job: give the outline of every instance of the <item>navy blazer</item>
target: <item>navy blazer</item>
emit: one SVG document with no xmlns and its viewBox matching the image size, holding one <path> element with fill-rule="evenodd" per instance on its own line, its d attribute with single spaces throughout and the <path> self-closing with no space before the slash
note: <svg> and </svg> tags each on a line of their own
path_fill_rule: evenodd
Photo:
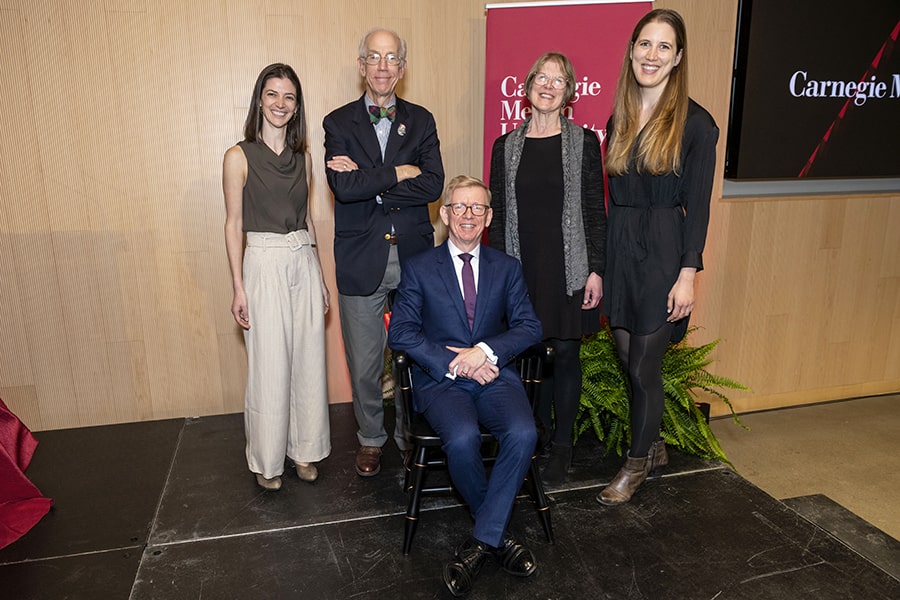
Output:
<svg viewBox="0 0 900 600">
<path fill-rule="evenodd" d="M 393 230 L 397 237 L 398 250 L 401 261 L 434 246 L 433 230 L 427 205 L 441 196 L 444 179 L 444 173 L 434 118 L 425 108 L 397 98 L 395 120 L 392 125 L 383 160 L 377 137 L 369 117 L 363 97 L 335 110 L 325 117 L 323 124 L 325 132 L 325 161 L 340 155 L 347 155 L 359 166 L 358 171 L 340 172 L 326 168 L 327 181 L 335 197 L 335 220 L 334 251 L 338 290 L 344 295 L 370 295 L 376 290 L 382 279 L 387 263 L 390 243 L 385 238 Z M 395 167 L 403 164 L 417 165 L 421 170 L 420 176 L 397 183 Z M 379 205 L 375 200 L 378 194 L 384 203 Z"/>
<path fill-rule="evenodd" d="M 446 387 L 456 382 L 446 377 L 449 364 L 457 354 L 445 346 L 469 348 L 480 342 L 486 342 L 498 357 L 499 379 L 520 385 L 520 378 L 514 364 L 516 356 L 541 340 L 541 325 L 533 310 L 519 260 L 487 246 L 481 246 L 478 282 L 478 289 L 474 325 L 470 329 L 459 284 L 447 243 L 411 258 L 403 266 L 401 280 L 393 307 L 389 330 L 389 346 L 404 351 L 414 360 L 413 383 L 416 390 L 416 409 L 421 412 Z"/>
</svg>

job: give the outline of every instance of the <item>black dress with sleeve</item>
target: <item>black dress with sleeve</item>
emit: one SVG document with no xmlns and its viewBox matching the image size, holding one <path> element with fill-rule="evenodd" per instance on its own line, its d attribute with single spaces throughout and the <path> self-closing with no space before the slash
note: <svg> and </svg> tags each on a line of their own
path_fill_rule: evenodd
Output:
<svg viewBox="0 0 900 600">
<path fill-rule="evenodd" d="M 612 327 L 624 328 L 634 335 L 647 335 L 659 329 L 667 320 L 667 297 L 682 267 L 703 268 L 702 257 L 708 226 L 710 201 L 716 162 L 716 147 L 719 131 L 711 115 L 691 99 L 683 138 L 680 173 L 657 175 L 638 173 L 631 160 L 627 174 L 609 177 L 610 200 L 607 228 L 607 259 L 603 306 Z M 689 321 L 687 317 L 677 322 L 670 341 L 677 342 L 684 337 Z M 606 128 L 612 136 L 612 118 Z"/>
<path fill-rule="evenodd" d="M 600 327 L 599 309 L 581 310 L 585 289 L 578 290 L 571 296 L 567 295 L 563 245 L 562 220 L 564 191 L 561 134 L 545 138 L 526 138 L 517 174 L 506 173 L 504 163 L 505 134 L 495 141 L 492 153 L 490 185 L 492 192 L 493 219 L 489 229 L 490 246 L 506 251 L 505 236 L 505 178 L 513 175 L 515 179 L 521 261 L 530 298 L 542 326 L 544 338 L 579 339 L 584 335 L 598 331 Z M 603 196 L 602 167 L 599 141 L 593 131 L 585 130 L 581 174 L 582 210 L 589 270 L 602 276 L 605 264 L 605 210 Z"/>
</svg>

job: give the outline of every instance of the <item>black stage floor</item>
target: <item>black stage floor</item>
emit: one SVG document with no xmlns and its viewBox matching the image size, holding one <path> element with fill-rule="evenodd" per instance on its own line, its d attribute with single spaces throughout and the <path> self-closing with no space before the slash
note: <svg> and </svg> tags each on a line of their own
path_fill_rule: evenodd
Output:
<svg viewBox="0 0 900 600">
<path fill-rule="evenodd" d="M 471 527 L 467 511 L 453 498 L 426 498 L 411 555 L 400 553 L 405 507 L 399 452 L 387 451 L 380 476 L 362 479 L 354 472 L 355 428 L 350 405 L 333 405 L 332 414 L 333 454 L 320 464 L 320 481 L 310 486 L 289 472 L 279 493 L 262 493 L 246 468 L 241 414 L 42 432 L 36 434 L 41 443 L 27 474 L 56 505 L 29 534 L 0 552 L 0 599 L 314 599 L 451 598 L 441 583 L 441 567 Z M 708 600 L 811 599 L 900 599 L 900 544 L 823 497 L 812 496 L 780 503 L 722 465 L 673 452 L 666 476 L 647 482 L 629 505 L 607 509 L 594 501 L 597 491 L 615 474 L 621 459 L 606 457 L 588 435 L 578 444 L 570 484 L 551 493 L 556 545 L 547 544 L 529 497 L 519 498 L 511 527 L 534 550 L 540 570 L 530 579 L 512 578 L 489 562 L 469 598 Z"/>
</svg>

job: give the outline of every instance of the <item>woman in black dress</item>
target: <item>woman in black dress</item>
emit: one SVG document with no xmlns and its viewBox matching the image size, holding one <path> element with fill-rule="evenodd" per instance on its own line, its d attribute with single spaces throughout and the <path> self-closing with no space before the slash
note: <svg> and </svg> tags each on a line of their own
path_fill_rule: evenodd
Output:
<svg viewBox="0 0 900 600">
<path fill-rule="evenodd" d="M 608 255 L 604 312 L 608 314 L 618 353 L 629 378 L 631 395 L 631 443 L 624 467 L 596 499 L 607 506 L 628 502 L 650 471 L 669 462 L 659 432 L 665 401 L 661 372 L 662 360 L 669 343 L 683 338 L 694 303 L 694 276 L 703 268 L 702 253 L 705 244 L 719 130 L 710 114 L 688 97 L 686 34 L 684 22 L 677 12 L 660 8 L 645 15 L 634 29 L 618 81 L 612 118 L 608 124 L 609 141 L 606 163 L 610 189 Z"/>
<path fill-rule="evenodd" d="M 493 145 L 490 179 L 494 217 L 489 229 L 490 245 L 520 259 L 534 308 L 542 324 L 543 336 L 555 351 L 552 377 L 546 377 L 542 385 L 539 413 L 546 431 L 552 433 L 550 456 L 542 474 L 545 484 L 552 486 L 564 483 L 571 459 L 575 418 L 581 395 L 580 337 L 599 330 L 599 303 L 602 295 L 606 228 L 600 144 L 594 131 L 572 124 L 562 112 L 575 93 L 575 72 L 566 55 L 548 52 L 537 59 L 527 76 L 523 87 L 532 107 L 532 115 L 515 130 L 498 138 Z M 555 416 L 555 432 L 550 416 Z"/>
</svg>

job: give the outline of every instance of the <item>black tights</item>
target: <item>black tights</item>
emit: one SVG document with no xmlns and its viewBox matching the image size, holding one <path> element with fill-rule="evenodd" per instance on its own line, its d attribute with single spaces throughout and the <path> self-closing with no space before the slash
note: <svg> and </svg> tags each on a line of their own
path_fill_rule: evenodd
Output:
<svg viewBox="0 0 900 600">
<path fill-rule="evenodd" d="M 540 387 L 540 400 L 538 410 L 538 416 L 548 432 L 553 431 L 553 445 L 568 446 L 573 445 L 575 419 L 580 402 L 582 373 L 580 357 L 581 340 L 550 338 L 544 341 L 554 349 L 554 356 L 552 366 L 550 370 L 551 376 L 545 376 Z M 551 415 L 555 416 L 555 431 L 552 425 L 553 421 Z"/>
<path fill-rule="evenodd" d="M 634 458 L 642 458 L 648 455 L 651 444 L 658 438 L 665 402 L 661 370 L 663 357 L 667 349 L 674 324 L 667 323 L 649 335 L 635 335 L 624 329 L 616 328 L 612 330 L 619 356 L 628 378 L 631 395 L 631 433 L 632 437 L 629 455 Z"/>
</svg>

